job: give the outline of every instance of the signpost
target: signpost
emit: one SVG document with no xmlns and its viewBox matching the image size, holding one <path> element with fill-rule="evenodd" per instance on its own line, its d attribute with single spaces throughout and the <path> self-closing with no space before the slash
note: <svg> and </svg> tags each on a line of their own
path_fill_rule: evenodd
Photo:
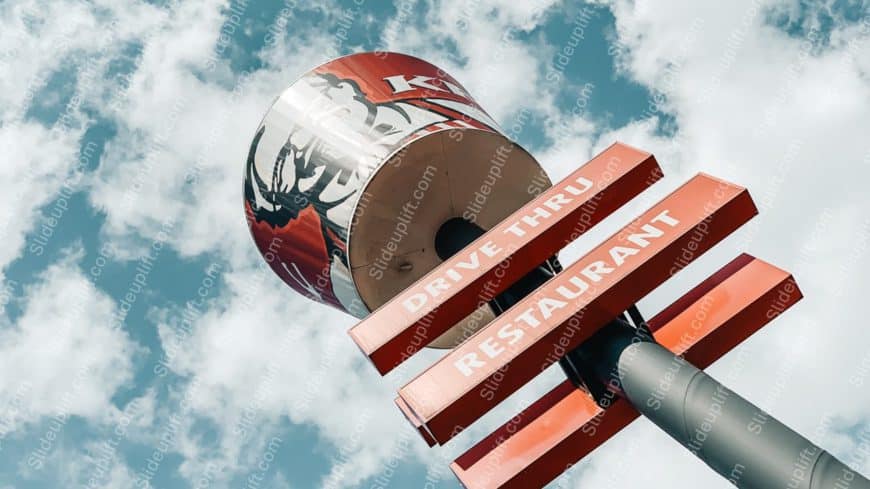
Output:
<svg viewBox="0 0 870 489">
<path fill-rule="evenodd" d="M 429 445 L 444 444 L 552 364 L 558 362 L 568 378 L 459 457 L 451 467 L 466 488 L 542 487 L 642 414 L 730 481 L 742 488 L 870 489 L 867 479 L 701 371 L 799 300 L 801 292 L 789 273 L 749 255 L 740 255 L 646 322 L 634 304 L 758 213 L 746 189 L 706 174 L 698 174 L 563 271 L 556 253 L 663 176 L 653 155 L 617 142 L 552 187 L 533 158 L 502 134 L 495 123 L 456 80 L 427 62 L 396 53 L 360 53 L 332 61 L 303 76 L 278 98 L 256 133 L 246 167 L 245 206 L 254 240 L 272 267 L 289 285 L 309 297 L 363 318 L 348 333 L 382 375 L 427 346 L 453 349 L 399 390 L 396 404 Z"/>
</svg>

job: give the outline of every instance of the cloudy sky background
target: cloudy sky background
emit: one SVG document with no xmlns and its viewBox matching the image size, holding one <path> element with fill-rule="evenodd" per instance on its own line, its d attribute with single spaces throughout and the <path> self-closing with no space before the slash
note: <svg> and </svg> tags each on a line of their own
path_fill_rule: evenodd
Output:
<svg viewBox="0 0 870 489">
<path fill-rule="evenodd" d="M 439 355 L 430 351 L 384 379 L 377 375 L 345 334 L 353 319 L 296 296 L 259 260 L 242 213 L 242 167 L 250 139 L 272 99 L 302 73 L 337 55 L 376 49 L 400 51 L 430 60 L 458 78 L 503 127 L 511 127 L 525 108 L 533 114 L 515 136 L 557 180 L 616 140 L 654 152 L 667 178 L 562 253 L 567 263 L 699 170 L 748 186 L 762 215 L 640 304 L 651 315 L 742 250 L 794 272 L 807 298 L 709 369 L 718 378 L 867 475 L 870 469 L 870 344 L 865 323 L 870 216 L 867 182 L 870 174 L 870 7 L 866 2 L 740 1 L 487 2 L 357 2 L 186 1 L 182 2 L 6 0 L 0 4 L 0 176 L 0 487 L 133 487 L 148 480 L 153 487 L 277 487 L 457 487 L 447 465 L 455 456 L 560 380 L 553 368 L 445 447 L 428 449 L 393 405 L 394 390 Z M 645 420 L 640 419 L 557 481 L 556 487 L 728 488 L 726 483 Z M 558 56 L 569 44 L 578 44 L 572 56 Z"/>
</svg>

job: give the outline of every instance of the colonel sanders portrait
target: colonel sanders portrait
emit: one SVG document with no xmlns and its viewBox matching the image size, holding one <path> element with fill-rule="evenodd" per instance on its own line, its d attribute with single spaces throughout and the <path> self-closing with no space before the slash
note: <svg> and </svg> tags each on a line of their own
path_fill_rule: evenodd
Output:
<svg viewBox="0 0 870 489">
<path fill-rule="evenodd" d="M 256 133 L 247 158 L 244 193 L 249 222 L 260 251 L 265 254 L 270 244 L 278 237 L 278 262 L 271 263 L 272 267 L 290 286 L 316 300 L 328 303 L 357 315 L 367 313 L 359 300 L 350 278 L 347 254 L 347 234 L 355 203 L 368 176 L 380 162 L 410 136 L 424 127 L 449 119 L 444 114 L 406 102 L 372 103 L 356 82 L 325 73 L 307 75 L 279 97 Z"/>
</svg>

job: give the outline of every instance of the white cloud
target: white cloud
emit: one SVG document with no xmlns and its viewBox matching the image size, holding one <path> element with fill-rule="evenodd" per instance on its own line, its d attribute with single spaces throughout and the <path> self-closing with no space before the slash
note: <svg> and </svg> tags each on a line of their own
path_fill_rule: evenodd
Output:
<svg viewBox="0 0 870 489">
<path fill-rule="evenodd" d="M 260 53 L 268 67 L 253 73 L 237 98 L 220 75 L 200 76 L 203 50 L 187 49 L 166 59 L 163 55 L 176 46 L 175 32 L 182 30 L 198 31 L 201 37 L 214 39 L 220 23 L 214 16 L 216 4 L 205 11 L 177 11 L 157 35 L 151 37 L 133 76 L 123 110 L 112 115 L 121 125 L 118 136 L 109 144 L 102 166 L 93 182 L 92 201 L 107 212 L 106 232 L 112 239 L 133 241 L 154 234 L 167 215 L 177 219 L 176 234 L 169 241 L 186 256 L 216 250 L 229 261 L 230 269 L 223 277 L 228 286 L 222 297 L 195 322 L 194 332 L 171 362 L 175 372 L 191 380 L 187 393 L 195 392 L 191 414 L 219 426 L 217 445 L 203 443 L 188 431 L 192 422 L 189 418 L 175 448 L 187 458 L 180 471 L 192 481 L 212 463 L 227 469 L 221 477 L 233 477 L 250 466 L 281 419 L 316 426 L 321 437 L 343 455 L 324 482 L 350 488 L 368 476 L 386 471 L 385 463 L 397 456 L 427 458 L 432 455 L 392 403 L 398 385 L 433 359 L 433 353 L 414 360 L 405 372 L 382 380 L 367 364 L 344 333 L 353 320 L 294 295 L 268 270 L 261 269 L 241 213 L 241 200 L 226 197 L 240 194 L 241 178 L 239 171 L 253 131 L 269 101 L 301 73 L 315 65 L 333 41 L 329 33 L 302 31 Z M 521 22 L 523 30 L 541 15 L 514 11 L 490 21 L 476 18 L 470 27 L 468 54 L 487 58 L 470 60 L 466 68 L 451 70 L 464 84 L 469 78 L 489 100 L 482 102 L 497 113 L 510 114 L 521 101 L 533 100 L 533 84 L 538 75 L 538 59 L 532 49 L 519 43 L 502 44 L 500 57 L 490 57 L 491 49 L 508 25 Z M 166 311 L 158 330 L 165 350 L 177 339 L 172 311 Z M 526 66 L 531 80 L 525 84 L 501 75 L 519 64 Z M 183 106 L 175 115 L 156 112 L 156 107 L 173 107 L 179 100 Z M 133 206 L 122 204 L 134 181 L 142 188 L 133 192 Z M 391 47 L 426 56 L 431 53 L 404 45 Z M 150 143 L 165 134 L 164 142 L 149 156 Z M 197 180 L 193 186 L 183 186 L 193 170 Z M 452 20 L 446 17 L 436 21 L 446 28 Z M 446 16 L 455 9 L 439 10 Z M 253 416 L 257 427 L 247 424 Z"/>
<path fill-rule="evenodd" d="M 794 272 L 807 298 L 743 345 L 748 354 L 733 353 L 709 370 L 716 376 L 805 435 L 837 442 L 829 447 L 847 461 L 861 440 L 846 441 L 829 427 L 859 426 L 869 421 L 864 406 L 870 405 L 870 391 L 857 389 L 848 380 L 869 350 L 864 338 L 860 295 L 870 284 L 859 271 L 866 267 L 867 222 L 864 213 L 868 167 L 863 163 L 870 148 L 863 132 L 870 124 L 870 115 L 864 109 L 870 100 L 864 59 L 847 46 L 866 45 L 870 28 L 835 27 L 833 46 L 813 45 L 764 23 L 769 2 L 731 2 L 714 4 L 683 1 L 655 4 L 617 1 L 610 4 L 616 17 L 622 72 L 668 98 L 660 111 L 674 115 L 680 128 L 673 138 L 655 134 L 656 124 L 640 121 L 606 132 L 595 145 L 599 149 L 618 139 L 655 153 L 665 169 L 666 181 L 648 193 L 658 196 L 698 171 L 705 171 L 748 187 L 762 209 L 755 223 L 643 302 L 651 313 L 741 250 L 748 252 Z M 674 487 L 727 487 L 727 483 L 696 461 L 690 461 L 685 450 L 664 440 L 651 424 L 643 422 L 632 428 L 632 437 L 619 436 L 590 457 L 591 469 L 576 475 L 577 487 L 601 484 L 608 465 L 634 444 L 640 444 L 637 453 L 657 455 L 638 458 L 615 486 Z M 664 459 L 685 460 L 683 464 L 661 464 Z M 870 464 L 862 462 L 865 474 Z"/>
<path fill-rule="evenodd" d="M 392 403 L 397 383 L 379 377 L 344 334 L 354 321 L 350 318 L 296 296 L 267 269 L 259 268 L 231 272 L 225 275 L 227 289 L 215 308 L 208 310 L 197 322 L 193 335 L 184 339 L 182 353 L 170 362 L 175 373 L 191 378 L 197 393 L 192 402 L 192 413 L 211 420 L 221 428 L 219 447 L 198 447 L 189 461 L 191 475 L 202 470 L 204 464 L 213 463 L 226 468 L 228 477 L 250 465 L 252 454 L 260 453 L 268 437 L 281 435 L 273 431 L 282 419 L 288 419 L 295 424 L 316 426 L 321 438 L 344 452 L 336 487 L 351 487 L 362 478 L 379 470 L 380 465 L 390 454 L 392 443 L 411 428 Z M 159 328 L 163 345 L 181 339 L 170 313 Z M 421 445 L 416 434 L 411 433 L 413 445 Z"/>
<path fill-rule="evenodd" d="M 82 3 L 62 1 L 46 4 L 34 1 L 19 1 L 0 4 L 0 14 L 4 27 L 0 35 L 0 69 L 4 74 L 0 83 L 0 145 L 4 158 L 0 175 L 8 190 L 0 195 L 0 232 L 4 237 L 0 252 L 0 271 L 26 251 L 41 255 L 58 222 L 65 217 L 69 196 L 80 188 L 82 169 L 94 165 L 94 147 L 83 144 L 82 137 L 91 122 L 82 110 L 99 97 L 97 87 L 106 64 L 125 42 L 155 23 L 154 7 L 136 3 L 120 6 L 113 12 L 120 20 L 114 36 L 109 36 L 102 17 Z M 38 121 L 25 117 L 28 111 L 58 106 L 59 118 L 55 121 Z M 36 211 L 46 205 L 42 216 Z M 28 233 L 32 241 L 24 243 Z"/>
<path fill-rule="evenodd" d="M 101 167 L 93 178 L 90 198 L 94 205 L 106 212 L 107 222 L 104 231 L 108 238 L 126 243 L 124 248 L 135 250 L 157 233 L 163 220 L 175 219 L 176 229 L 169 241 L 184 256 L 218 251 L 235 263 L 244 262 L 251 243 L 242 208 L 242 166 L 253 134 L 267 107 L 276 96 L 302 73 L 325 59 L 323 51 L 331 40 L 328 34 L 312 29 L 309 37 L 270 45 L 260 54 L 267 66 L 244 77 L 233 75 L 224 61 L 213 61 L 214 46 L 226 18 L 222 13 L 225 2 L 212 1 L 193 4 L 185 3 L 167 13 L 167 19 L 148 37 L 138 64 L 130 76 L 124 97 L 112 106 L 102 107 L 119 126 L 119 133 L 107 146 Z M 245 14 L 253 17 L 256 13 L 251 6 Z"/>
<path fill-rule="evenodd" d="M 379 411 L 393 395 L 389 383 L 377 378 L 359 361 L 357 352 L 334 334 L 350 325 L 349 319 L 291 296 L 270 273 L 265 281 L 270 286 L 252 303 L 245 303 L 245 288 L 259 281 L 237 203 L 225 198 L 237 189 L 236 170 L 246 147 L 248 128 L 254 127 L 261 111 L 251 109 L 235 119 L 225 133 L 239 135 L 208 147 L 207 120 L 213 106 L 226 99 L 229 91 L 190 75 L 188 65 L 159 65 L 173 83 L 162 88 L 146 82 L 157 65 L 144 61 L 134 79 L 127 139 L 122 135 L 110 149 L 108 169 L 100 175 L 95 199 L 107 205 L 118 200 L 124 180 L 145 158 L 129 149 L 142 146 L 164 126 L 159 115 L 148 113 L 151 100 L 162 100 L 165 107 L 173 96 L 189 101 L 175 126 L 188 129 L 169 135 L 172 154 L 164 154 L 146 193 L 150 197 L 132 213 L 110 212 L 109 232 L 123 235 L 133 229 L 146 236 L 164 214 L 181 216 L 185 235 L 176 237 L 175 245 L 189 255 L 218 247 L 232 256 L 233 271 L 226 275 L 229 286 L 219 308 L 207 312 L 174 365 L 178 372 L 208 387 L 209 395 L 197 396 L 195 413 L 224 426 L 218 452 L 193 443 L 185 445 L 190 477 L 213 459 L 239 470 L 244 466 L 243 447 L 261 447 L 263 439 L 247 440 L 225 427 L 236 426 L 254 399 L 263 423 L 269 426 L 285 415 L 295 423 L 314 423 L 326 441 L 351 448 L 348 463 L 335 466 L 348 486 L 374 472 L 391 456 L 388 440 L 400 440 L 408 428 L 394 409 L 385 417 Z M 799 42 L 760 24 L 763 15 L 751 16 L 733 60 L 725 42 L 746 15 L 743 6 L 719 6 L 716 12 L 679 7 L 662 9 L 615 7 L 623 55 L 621 67 L 627 75 L 668 96 L 660 112 L 676 115 L 680 129 L 675 139 L 655 134 L 656 120 L 643 120 L 609 131 L 597 141 L 585 114 L 571 116 L 553 105 L 552 86 L 538 92 L 547 46 L 503 41 L 507 29 L 528 30 L 542 17 L 539 13 L 503 12 L 489 17 L 487 5 L 471 6 L 470 15 L 457 6 L 436 4 L 422 26 L 398 19 L 386 29 L 385 48 L 414 53 L 443 66 L 463 82 L 496 117 L 506 123 L 517 109 L 524 106 L 553 117 L 546 128 L 557 139 L 541 159 L 558 173 L 617 138 L 656 153 L 668 172 L 668 181 L 611 220 L 621 222 L 699 168 L 748 185 L 756 194 L 773 182 L 770 175 L 786 167 L 789 187 L 798 162 L 775 165 L 789 141 L 803 134 L 801 161 L 818 158 L 831 145 L 817 137 L 819 117 L 833 118 L 841 137 L 860 128 L 860 111 L 824 89 L 824 83 L 839 84 L 834 94 L 864 95 L 848 69 L 830 79 L 807 75 L 810 70 L 821 71 L 828 57 L 810 58 L 811 67 L 798 66 L 796 81 L 789 86 L 785 73 L 800 49 Z M 296 50 L 308 50 L 290 39 L 263 54 L 270 64 L 285 69 L 255 73 L 251 90 L 236 107 L 263 107 L 290 80 L 314 62 L 294 63 Z M 784 202 L 801 200 L 784 187 L 752 241 L 751 252 L 773 260 L 765 247 L 777 251 L 777 262 L 788 267 L 790 258 L 777 238 L 785 230 L 807 228 L 798 212 L 782 212 Z M 197 192 L 188 196 L 180 191 L 184 173 L 205 149 L 217 158 L 204 160 Z M 734 252 L 725 246 L 703 262 L 707 270 L 688 270 L 682 284 L 695 282 Z M 362 418 L 369 441 L 357 446 L 350 438 L 361 418 L 347 415 L 347 405 L 357 413 L 379 412 L 373 420 Z M 685 485 L 696 474 L 721 484 L 702 467 L 674 476 L 673 483 Z M 650 299 L 654 309 L 675 296 L 684 286 L 674 285 Z M 792 103 L 793 92 L 821 94 L 811 106 Z M 431 42 L 433 36 L 454 43 L 460 59 Z M 659 444 L 661 436 L 641 427 L 643 443 Z M 481 422 L 457 447 L 492 428 Z M 280 350 L 288 332 L 294 334 L 292 354 Z M 281 389 L 270 385 L 270 368 L 281 373 Z M 522 395 L 498 410 L 501 415 L 516 410 Z M 734 386 L 752 392 L 751 382 L 740 376 Z M 690 458 L 679 447 L 668 445 L 674 457 Z M 748 121 L 771 121 L 754 133 Z M 160 334 L 165 345 L 173 332 L 164 324 Z M 322 365 L 318 353 L 328 351 L 333 363 Z M 214 235 L 215 222 L 225 223 L 226 234 Z M 332 40 L 321 36 L 312 43 L 327 46 Z M 619 452 L 619 440 L 601 452 Z M 330 325 L 327 331 L 309 329 L 311 324 Z M 695 162 L 723 162 L 729 165 L 702 166 Z M 299 404 L 309 390 L 316 391 L 307 403 Z M 800 169 L 813 179 L 822 171 Z M 767 166 L 749 166 L 752 161 L 767 162 Z M 493 414 L 491 423 L 507 417 Z M 788 85 L 784 101 L 781 86 Z"/>
<path fill-rule="evenodd" d="M 382 49 L 409 53 L 432 62 L 460 81 L 487 112 L 509 132 L 517 111 L 523 108 L 539 112 L 552 110 L 552 87 L 544 84 L 542 66 L 553 48 L 540 40 L 518 41 L 519 36 L 539 25 L 545 20 L 549 9 L 555 2 L 546 1 L 510 3 L 481 1 L 464 2 L 456 1 L 429 1 L 417 3 L 399 1 L 400 5 L 415 5 L 408 16 L 401 7 L 395 18 L 386 23 L 381 36 Z M 424 7 L 427 12 L 425 19 L 416 20 Z"/>
<path fill-rule="evenodd" d="M 85 443 L 82 447 L 73 448 L 63 447 L 58 450 L 57 462 L 51 466 L 53 479 L 65 487 L 79 487 L 113 489 L 128 489 L 134 486 L 135 480 L 133 471 L 121 460 L 118 452 L 97 443 Z"/>
<path fill-rule="evenodd" d="M 132 379 L 132 361 L 137 349 L 125 332 L 110 327 L 114 304 L 110 298 L 96 288 L 77 266 L 78 255 L 70 254 L 62 261 L 51 266 L 40 274 L 39 281 L 28 288 L 23 298 L 22 313 L 12 324 L 7 317 L 2 317 L 3 327 L 0 331 L 0 371 L 4 380 L 0 387 L 0 405 L 16 407 L 14 416 L 5 424 L 14 430 L 21 427 L 21 423 L 33 423 L 45 418 L 79 416 L 101 423 L 111 420 L 116 415 L 112 399 L 118 389 Z"/>
<path fill-rule="evenodd" d="M 0 247 L 0 273 L 27 249 L 36 254 L 42 254 L 47 244 L 51 242 L 58 221 L 64 217 L 69 197 L 81 179 L 81 174 L 72 171 L 78 161 L 78 137 L 71 132 L 54 131 L 37 123 L 12 123 L 0 127 L 0 149 L 4 156 L 4 164 L 0 166 L 0 177 L 8 189 L 0 195 L 0 234 L 4 238 Z M 49 209 L 43 213 L 36 212 L 47 204 Z M 30 239 L 25 239 L 31 231 Z"/>
<path fill-rule="evenodd" d="M 241 214 L 241 167 L 253 132 L 270 101 L 301 73 L 323 61 L 337 38 L 321 25 L 300 26 L 258 55 L 266 65 L 240 84 L 224 62 L 208 68 L 227 2 L 213 0 L 157 7 L 144 2 L 99 3 L 99 13 L 78 2 L 0 4 L 5 29 L 0 33 L 0 64 L 9 75 L 0 80 L 0 147 L 8 157 L 0 172 L 11 188 L 27 189 L 26 199 L 9 192 L 0 196 L 0 235 L 0 271 L 23 252 L 26 233 L 40 225 L 34 211 L 50 203 L 73 170 L 86 119 L 59 133 L 33 121 L 9 123 L 31 107 L 62 103 L 64 98 L 31 100 L 64 63 L 97 65 L 95 78 L 79 77 L 76 87 L 88 106 L 117 125 L 117 135 L 108 143 L 97 173 L 87 180 L 90 201 L 107 215 L 103 234 L 134 254 L 170 216 L 176 223 L 169 243 L 185 257 L 211 253 L 228 263 L 225 290 L 204 312 L 170 364 L 192 398 L 192 416 L 185 421 L 174 449 L 186 457 L 180 472 L 192 482 L 214 462 L 228 469 L 227 478 L 249 470 L 282 420 L 315 426 L 323 441 L 344 457 L 331 470 L 339 486 L 354 486 L 365 477 L 383 472 L 396 453 L 439 465 L 534 398 L 546 381 L 527 388 L 445 449 L 427 450 L 391 402 L 398 384 L 438 356 L 431 352 L 413 360 L 405 372 L 380 379 L 343 334 L 352 320 L 294 295 L 267 269 L 263 274 Z M 547 2 L 432 2 L 421 23 L 398 16 L 385 25 L 382 45 L 431 60 L 459 79 L 507 129 L 522 106 L 539 117 L 552 144 L 537 154 L 557 178 L 616 139 L 656 153 L 668 178 L 563 255 L 568 259 L 700 169 L 748 186 L 763 208 L 757 224 L 643 303 L 650 313 L 734 255 L 737 242 L 748 251 L 796 272 L 808 299 L 747 343 L 747 362 L 738 369 L 733 355 L 711 370 L 751 399 L 769 402 L 774 414 L 810 434 L 827 407 L 845 424 L 862 422 L 870 398 L 852 388 L 837 369 L 857 369 L 870 354 L 860 340 L 860 291 L 870 285 L 856 270 L 866 266 L 865 251 L 851 244 L 866 238 L 870 228 L 853 225 L 864 214 L 869 148 L 863 136 L 868 126 L 867 32 L 854 25 L 834 31 L 830 45 L 802 58 L 800 40 L 763 24 L 764 11 L 747 1 L 703 5 L 686 0 L 653 5 L 649 2 L 614 2 L 622 74 L 667 97 L 658 114 L 600 133 L 585 113 L 575 114 L 553 102 L 560 86 L 543 82 L 546 65 L 557 48 L 536 37 L 520 44 L 510 34 L 529 33 L 553 12 Z M 0 400 L 25 399 L 24 422 L 48 415 L 80 369 L 89 372 L 69 412 L 110 423 L 117 419 L 110 395 L 130 379 L 130 357 L 136 349 L 124 333 L 108 328 L 112 301 L 93 288 L 69 258 L 47 270 L 25 299 L 24 315 L 0 333 L 0 370 L 28 364 L 29 390 L 23 395 L 10 383 L 2 387 Z M 584 485 L 648 486 L 651 473 L 662 487 L 725 486 L 702 465 L 643 421 L 599 450 L 574 474 Z M 101 75 L 126 43 L 144 44 L 127 87 Z M 173 411 L 169 405 L 158 406 L 151 391 L 140 425 L 159 427 Z M 159 334 L 165 348 L 176 339 L 177 311 L 169 308 L 160 317 Z M 626 449 L 656 462 L 653 467 L 615 473 Z M 51 299 L 75 293 L 82 297 L 81 321 L 63 322 L 65 303 Z M 673 114 L 680 128 L 674 138 L 654 132 L 662 115 Z M 217 443 L 197 437 L 193 424 L 207 419 L 217 427 Z M 846 454 L 856 443 L 831 434 L 831 446 Z M 111 476 L 121 487 L 130 481 L 128 468 L 118 465 Z M 114 40 L 106 43 L 104 20 L 118 20 Z M 824 227 L 812 249 L 801 251 L 808 233 Z M 768 392 L 780 376 L 789 378 L 775 397 Z M 679 461 L 679 471 L 659 462 L 663 456 Z M 804 348 L 795 349 L 795 335 L 804 335 Z M 42 18 L 32 29 L 21 19 Z M 806 398 L 828 400 L 806 407 Z"/>
</svg>

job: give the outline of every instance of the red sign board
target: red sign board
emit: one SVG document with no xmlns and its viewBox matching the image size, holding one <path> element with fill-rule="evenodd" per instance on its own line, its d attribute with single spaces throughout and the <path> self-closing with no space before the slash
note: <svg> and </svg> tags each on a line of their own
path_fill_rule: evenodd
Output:
<svg viewBox="0 0 870 489">
<path fill-rule="evenodd" d="M 661 170 L 651 154 L 617 143 L 608 148 L 561 182 L 547 190 L 353 327 L 348 333 L 383 375 L 435 339 L 479 306 L 502 292 L 518 279 L 543 262 L 660 178 Z"/>
<path fill-rule="evenodd" d="M 758 211 L 744 188 L 700 173 L 603 243 L 475 334 L 400 390 L 398 403 L 427 439 L 444 443 L 594 333 L 604 325 L 754 216 Z M 448 262 L 434 270 L 434 274 L 444 273 Z"/>
<path fill-rule="evenodd" d="M 465 487 L 474 489 L 542 487 L 626 426 L 640 414 L 626 401 L 616 397 L 606 410 L 599 407 L 585 391 L 576 388 L 566 380 L 455 460 L 451 467 Z M 705 368 L 799 300 L 803 296 L 789 273 L 745 254 L 731 262 L 648 322 L 657 342 L 700 368 Z"/>
</svg>

